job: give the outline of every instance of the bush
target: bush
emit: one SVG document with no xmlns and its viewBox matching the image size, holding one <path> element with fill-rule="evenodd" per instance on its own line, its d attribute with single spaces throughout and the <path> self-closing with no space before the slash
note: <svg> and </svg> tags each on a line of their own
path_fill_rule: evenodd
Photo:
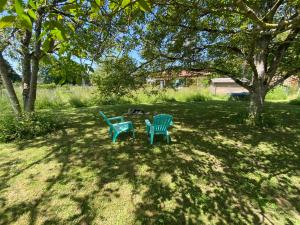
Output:
<svg viewBox="0 0 300 225">
<path fill-rule="evenodd" d="M 162 102 L 172 103 L 173 101 L 173 103 L 176 102 L 177 102 L 175 98 L 171 96 L 167 96 L 165 95 L 161 97 Z"/>
<path fill-rule="evenodd" d="M 109 96 L 105 97 L 101 96 L 103 97 L 98 97 L 96 101 L 96 104 L 101 105 L 113 105 L 122 104 L 126 104 L 133 103 L 127 98 L 123 98 L 115 96 Z"/>
<path fill-rule="evenodd" d="M 93 74 L 92 79 L 93 84 L 97 87 L 99 93 L 109 96 L 113 94 L 117 97 L 121 97 L 125 95 L 130 93 L 130 92 L 138 87 L 140 87 L 144 84 L 146 76 L 142 70 L 138 70 L 137 64 L 134 59 L 125 55 L 120 58 L 109 59 L 103 62 L 98 70 Z"/>
<path fill-rule="evenodd" d="M 266 96 L 266 100 L 286 100 L 288 97 L 288 91 L 286 87 L 282 86 L 279 86 L 275 88 L 269 92 Z"/>
<path fill-rule="evenodd" d="M 43 82 L 42 84 L 38 84 L 38 88 L 43 89 L 56 89 L 54 88 L 58 87 L 55 83 L 51 83 L 47 84 L 46 83 L 44 84 Z"/>
<path fill-rule="evenodd" d="M 294 99 L 289 102 L 289 104 L 296 105 L 300 105 L 300 97 L 299 97 L 295 99 Z"/>
<path fill-rule="evenodd" d="M 186 102 L 203 102 L 211 99 L 207 96 L 201 95 L 203 94 L 198 93 L 198 94 L 191 95 L 186 98 Z"/>
<path fill-rule="evenodd" d="M 46 134 L 54 131 L 58 129 L 63 126 L 62 121 L 59 121 L 57 117 L 50 114 L 45 113 L 41 114 L 36 113 L 32 114 L 24 114 L 22 117 L 18 118 L 11 114 L 5 114 L 0 117 L 0 142 L 6 142 L 14 140 L 23 139 L 27 139 Z"/>
<path fill-rule="evenodd" d="M 83 107 L 87 107 L 88 105 L 88 104 L 77 96 L 72 96 L 71 98 L 70 96 L 69 103 L 72 107 L 78 108 Z"/>
</svg>

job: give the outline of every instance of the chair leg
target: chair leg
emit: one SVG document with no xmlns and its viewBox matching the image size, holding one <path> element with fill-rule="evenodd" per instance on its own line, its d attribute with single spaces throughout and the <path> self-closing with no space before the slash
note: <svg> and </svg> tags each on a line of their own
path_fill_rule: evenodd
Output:
<svg viewBox="0 0 300 225">
<path fill-rule="evenodd" d="M 113 138 L 112 139 L 113 143 L 115 143 L 117 138 L 119 134 L 115 133 L 117 134 L 113 134 Z"/>
<path fill-rule="evenodd" d="M 170 137 L 171 136 L 167 135 L 167 141 L 168 145 L 170 142 Z"/>
<path fill-rule="evenodd" d="M 154 134 L 152 132 L 150 135 L 150 143 L 152 146 L 154 139 Z"/>
</svg>

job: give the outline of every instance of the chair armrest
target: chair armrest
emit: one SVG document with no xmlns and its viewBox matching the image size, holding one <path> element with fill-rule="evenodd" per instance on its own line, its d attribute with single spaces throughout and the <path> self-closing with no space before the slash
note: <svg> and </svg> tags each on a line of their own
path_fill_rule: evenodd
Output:
<svg viewBox="0 0 300 225">
<path fill-rule="evenodd" d="M 129 124 L 133 125 L 132 121 L 124 121 L 126 122 L 115 123 L 120 125 L 125 124 Z"/>
<path fill-rule="evenodd" d="M 114 120 L 121 120 L 119 121 L 124 122 L 124 117 L 122 116 L 116 116 L 118 117 L 114 117 L 108 118 L 109 121 Z"/>
<path fill-rule="evenodd" d="M 145 120 L 146 126 L 151 126 L 151 122 L 147 119 Z"/>
<path fill-rule="evenodd" d="M 148 134 L 150 130 L 151 125 L 152 126 L 150 121 L 147 119 L 145 120 L 146 126 L 146 130 Z"/>
</svg>

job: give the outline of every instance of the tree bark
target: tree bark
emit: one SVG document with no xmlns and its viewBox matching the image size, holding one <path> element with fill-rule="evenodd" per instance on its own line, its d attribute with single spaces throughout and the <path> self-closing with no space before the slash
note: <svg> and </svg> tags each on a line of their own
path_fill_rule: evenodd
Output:
<svg viewBox="0 0 300 225">
<path fill-rule="evenodd" d="M 30 83 L 31 75 L 31 55 L 29 47 L 30 42 L 32 35 L 31 31 L 26 30 L 26 32 L 23 40 L 22 41 L 22 87 L 23 103 L 24 111 L 28 112 L 29 110 L 30 112 L 29 103 Z"/>
<path fill-rule="evenodd" d="M 40 37 L 42 26 L 42 15 L 40 14 L 36 22 L 35 31 L 35 36 L 34 53 L 32 58 L 30 86 L 29 94 L 28 107 L 26 111 L 29 112 L 33 112 L 34 110 L 35 103 L 36 99 L 37 85 L 37 80 L 39 69 L 39 63 L 41 56 L 41 42 Z"/>
<path fill-rule="evenodd" d="M 5 60 L 2 54 L 2 52 L 0 52 L 0 73 L 3 83 L 3 84 L 6 89 L 10 100 L 14 113 L 18 116 L 20 116 L 22 112 L 21 109 L 16 93 L 14 89 L 13 84 L 10 78 L 11 76 L 11 74 L 10 74 L 12 70 L 10 67 L 9 63 Z"/>
<path fill-rule="evenodd" d="M 263 111 L 265 99 L 265 97 L 267 90 L 267 58 L 268 46 L 270 39 L 269 35 L 263 35 L 257 39 L 256 46 L 257 50 L 254 56 L 253 63 L 254 61 L 255 70 L 253 75 L 252 86 L 250 93 L 250 97 L 249 116 L 251 120 L 255 123 L 261 119 L 261 115 Z"/>
<path fill-rule="evenodd" d="M 256 87 L 250 94 L 250 98 L 249 115 L 250 119 L 254 122 L 256 122 L 260 120 L 261 119 L 261 115 L 263 112 L 265 100 L 266 92 L 262 86 L 258 87 L 260 85 L 256 85 Z"/>
</svg>

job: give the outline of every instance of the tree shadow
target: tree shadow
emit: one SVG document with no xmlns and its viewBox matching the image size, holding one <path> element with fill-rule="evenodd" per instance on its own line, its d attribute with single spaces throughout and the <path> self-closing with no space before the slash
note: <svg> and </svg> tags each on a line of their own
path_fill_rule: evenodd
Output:
<svg viewBox="0 0 300 225">
<path fill-rule="evenodd" d="M 10 188 L 10 180 L 15 179 L 23 173 L 39 164 L 56 161 L 60 168 L 47 182 L 45 189 L 34 201 L 22 201 L 16 204 L 6 205 L 6 199 L 0 198 L 4 209 L 0 215 L 1 225 L 15 222 L 23 215 L 28 214 L 30 224 L 35 224 L 38 217 L 48 212 L 42 212 L 41 206 L 46 207 L 57 194 L 57 185 L 67 188 L 72 184 L 69 192 L 59 195 L 63 199 L 68 198 L 78 209 L 66 218 L 58 220 L 55 216 L 48 216 L 42 224 L 72 223 L 93 224 L 100 220 L 105 224 L 106 217 L 97 210 L 98 205 L 94 203 L 99 199 L 105 202 L 123 198 L 122 186 L 124 183 L 132 187 L 130 193 L 131 201 L 134 206 L 134 224 L 274 224 L 278 223 L 295 224 L 295 214 L 299 214 L 299 186 L 294 178 L 299 175 L 300 123 L 284 123 L 279 127 L 259 129 L 249 127 L 238 122 L 235 116 L 241 105 L 234 103 L 227 104 L 220 102 L 215 103 L 192 104 L 144 105 L 137 106 L 150 112 L 150 116 L 127 117 L 128 120 L 133 120 L 136 128 L 136 140 L 132 141 L 127 135 L 122 136 L 116 144 L 112 144 L 105 125 L 97 115 L 98 109 L 79 111 L 73 113 L 65 129 L 38 141 L 34 140 L 18 143 L 19 150 L 25 151 L 29 148 L 49 147 L 49 151 L 40 158 L 17 170 L 13 166 L 17 161 L 9 160 L 0 166 L 0 170 L 7 171 L 1 178 L 0 194 Z M 151 117 L 154 112 L 168 113 L 174 116 L 175 125 L 172 131 L 172 143 L 168 145 L 160 139 L 151 147 L 145 133 L 144 119 Z M 116 116 L 126 112 L 128 106 L 103 106 L 106 113 L 111 116 Z M 299 122 L 299 112 L 294 112 L 289 115 Z M 82 174 L 81 170 L 87 171 L 91 178 Z M 290 110 L 281 105 L 284 110 L 284 116 Z M 89 186 L 88 179 L 92 179 L 93 186 Z M 270 105 L 271 109 L 277 105 Z"/>
</svg>

